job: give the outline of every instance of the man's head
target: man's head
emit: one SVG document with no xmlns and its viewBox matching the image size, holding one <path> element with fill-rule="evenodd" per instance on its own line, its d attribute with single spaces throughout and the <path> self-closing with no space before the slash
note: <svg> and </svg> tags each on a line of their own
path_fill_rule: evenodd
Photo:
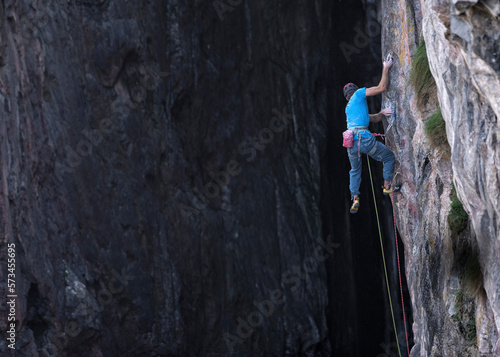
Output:
<svg viewBox="0 0 500 357">
<path fill-rule="evenodd" d="M 351 83 L 349 83 L 344 86 L 343 91 L 345 97 L 347 101 L 349 101 L 351 97 L 355 92 L 358 88 L 355 84 Z"/>
</svg>

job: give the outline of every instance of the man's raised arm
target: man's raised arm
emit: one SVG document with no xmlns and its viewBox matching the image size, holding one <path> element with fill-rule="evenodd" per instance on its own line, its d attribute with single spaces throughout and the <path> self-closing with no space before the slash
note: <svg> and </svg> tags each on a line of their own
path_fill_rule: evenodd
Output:
<svg viewBox="0 0 500 357">
<path fill-rule="evenodd" d="M 392 57 L 388 56 L 384 62 L 383 63 L 383 68 L 381 80 L 377 86 L 368 88 L 366 89 L 365 94 L 367 97 L 370 96 L 374 96 L 382 93 L 386 91 L 387 89 L 389 78 L 389 70 L 391 67 L 393 63 Z"/>
</svg>

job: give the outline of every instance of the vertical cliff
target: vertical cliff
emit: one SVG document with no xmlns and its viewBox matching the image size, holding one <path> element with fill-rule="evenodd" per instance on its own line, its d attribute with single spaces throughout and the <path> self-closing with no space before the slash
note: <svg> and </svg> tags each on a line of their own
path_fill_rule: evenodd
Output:
<svg viewBox="0 0 500 357">
<path fill-rule="evenodd" d="M 387 123 L 391 145 L 397 154 L 399 178 L 403 183 L 402 193 L 395 198 L 398 227 L 405 243 L 407 263 L 406 268 L 413 305 L 415 344 L 411 356 L 500 356 L 499 327 L 499 237 L 499 207 L 500 182 L 497 168 L 500 156 L 498 115 L 499 101 L 499 78 L 498 49 L 499 39 L 498 2 L 490 1 L 383 1 L 382 19 L 385 25 L 382 36 L 383 53 L 392 52 L 396 60 L 389 90 L 384 101 L 395 109 L 395 116 Z M 420 92 L 410 85 L 411 70 L 419 44 L 426 54 L 428 65 L 435 82 L 427 90 Z M 452 185 L 470 218 L 468 227 L 460 233 L 451 227 L 448 219 L 452 203 Z M 427 123 L 439 107 L 446 126 L 446 132 L 440 143 L 432 142 Z M 473 267 L 475 258 L 480 266 Z"/>
<path fill-rule="evenodd" d="M 354 222 L 347 213 L 346 157 L 338 139 L 344 124 L 339 79 L 345 68 L 338 64 L 339 30 L 348 36 L 353 22 L 362 26 L 366 14 L 361 1 L 349 5 L 322 1 L 258 2 L 147 1 L 143 2 L 92 0 L 71 1 L 3 0 L 0 6 L 0 110 L 2 250 L 8 243 L 16 246 L 16 351 L 11 351 L 2 335 L 0 350 L 21 356 L 206 356 L 307 355 L 314 356 L 374 354 L 392 339 L 382 281 L 380 258 L 370 253 L 378 244 L 362 226 L 376 227 L 373 213 L 368 209 Z M 378 39 L 369 40 L 361 76 L 366 77 L 379 70 Z M 1 253 L 2 300 L 6 295 L 7 254 Z M 1 330 L 6 330 L 8 307 L 2 306 Z M 336 20 L 342 13 L 346 26 Z"/>
<path fill-rule="evenodd" d="M 369 104 L 373 113 L 385 104 L 394 108 L 394 118 L 373 130 L 388 130 L 388 145 L 395 151 L 402 192 L 394 196 L 397 226 L 405 255 L 404 265 L 409 288 L 407 312 L 415 339 L 412 356 L 500 356 L 499 173 L 499 125 L 498 3 L 493 1 L 394 0 L 366 1 L 147 1 L 81 0 L 75 1 L 3 0 L 0 5 L 0 220 L 1 244 L 0 297 L 7 297 L 7 245 L 15 247 L 15 290 L 16 350 L 11 350 L 2 332 L 0 353 L 21 356 L 347 356 L 396 355 L 395 341 L 384 283 L 375 217 L 366 165 L 364 169 L 361 212 L 353 217 L 348 212 L 348 161 L 339 140 L 345 124 L 342 84 L 352 81 L 368 87 L 379 82 L 381 57 L 390 51 L 396 60 L 387 94 Z M 400 308 L 390 200 L 377 193 L 401 351 L 405 350 Z M 428 66 L 435 82 L 423 99 L 408 82 L 417 49 L 424 39 Z M 438 106 L 446 124 L 446 141 L 434 144 L 425 133 L 425 125 Z M 448 218 L 452 202 L 453 186 L 470 219 L 464 230 L 451 229 Z M 0 331 L 8 330 L 10 305 L 1 304 Z M 381 186 L 380 166 L 372 162 L 376 186 Z"/>
</svg>

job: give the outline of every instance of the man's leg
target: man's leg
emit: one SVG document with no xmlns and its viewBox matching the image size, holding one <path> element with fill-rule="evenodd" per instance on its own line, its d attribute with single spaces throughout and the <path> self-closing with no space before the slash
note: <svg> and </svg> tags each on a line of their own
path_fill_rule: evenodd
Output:
<svg viewBox="0 0 500 357">
<path fill-rule="evenodd" d="M 377 148 L 374 154 L 371 155 L 374 159 L 383 163 L 383 168 L 384 186 L 386 189 L 390 189 L 394 174 L 394 169 L 395 157 L 393 152 L 383 144 L 381 142 L 377 142 Z"/>
<path fill-rule="evenodd" d="M 358 157 L 357 145 L 352 149 L 348 149 L 348 154 L 351 166 L 350 175 L 350 186 L 351 198 L 356 199 L 354 198 L 359 198 L 359 189 L 361 182 L 361 168 L 362 166 L 361 157 Z"/>
</svg>

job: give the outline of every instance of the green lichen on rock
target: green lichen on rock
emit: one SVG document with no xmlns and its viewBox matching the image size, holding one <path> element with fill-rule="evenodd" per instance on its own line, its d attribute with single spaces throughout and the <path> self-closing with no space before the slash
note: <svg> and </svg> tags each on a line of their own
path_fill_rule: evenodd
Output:
<svg viewBox="0 0 500 357">
<path fill-rule="evenodd" d="M 451 204 L 451 208 L 448 217 L 448 222 L 450 229 L 453 234 L 458 234 L 464 230 L 467 226 L 468 220 L 468 215 L 463 208 L 462 204 L 458 198 L 456 191 L 453 186 L 452 191 Z"/>
<path fill-rule="evenodd" d="M 468 346 L 477 346 L 477 333 L 475 315 L 475 300 L 465 289 L 464 285 L 462 285 L 456 295 L 454 308 L 455 312 L 451 317 L 455 324 L 459 332 L 464 338 Z"/>
<path fill-rule="evenodd" d="M 409 80 L 415 91 L 417 98 L 417 105 L 420 109 L 424 109 L 426 105 L 430 100 L 435 101 L 437 94 L 437 88 L 436 83 L 431 73 L 427 55 L 425 41 L 422 39 L 419 44 L 415 53 L 412 59 L 410 75 Z"/>
<path fill-rule="evenodd" d="M 427 120 L 425 124 L 425 131 L 427 136 L 430 140 L 435 146 L 449 146 L 446 134 L 446 124 L 443 118 L 440 107 L 438 107 L 435 113 L 430 116 Z"/>
<path fill-rule="evenodd" d="M 455 312 L 451 317 L 455 324 L 459 332 L 464 338 L 468 346 L 477 348 L 477 332 L 475 314 L 475 310 L 476 308 L 474 296 L 469 293 L 464 285 L 462 285 L 456 295 L 454 308 Z"/>
<path fill-rule="evenodd" d="M 466 325 L 467 335 L 467 339 L 471 344 L 475 344 L 477 339 L 476 321 L 475 318 L 471 318 L 467 323 Z"/>
<path fill-rule="evenodd" d="M 455 240 L 454 255 L 456 259 L 454 264 L 457 269 L 457 273 L 460 283 L 459 288 L 455 295 L 454 310 L 453 314 L 451 318 L 457 329 L 457 331 L 462 337 L 470 351 L 474 351 L 478 349 L 477 340 L 476 313 L 478 297 L 484 293 L 483 284 L 483 277 L 479 261 L 479 252 L 476 244 L 470 240 L 467 234 L 460 234 Z M 476 356 L 476 354 L 462 354 L 469 356 Z"/>
</svg>

